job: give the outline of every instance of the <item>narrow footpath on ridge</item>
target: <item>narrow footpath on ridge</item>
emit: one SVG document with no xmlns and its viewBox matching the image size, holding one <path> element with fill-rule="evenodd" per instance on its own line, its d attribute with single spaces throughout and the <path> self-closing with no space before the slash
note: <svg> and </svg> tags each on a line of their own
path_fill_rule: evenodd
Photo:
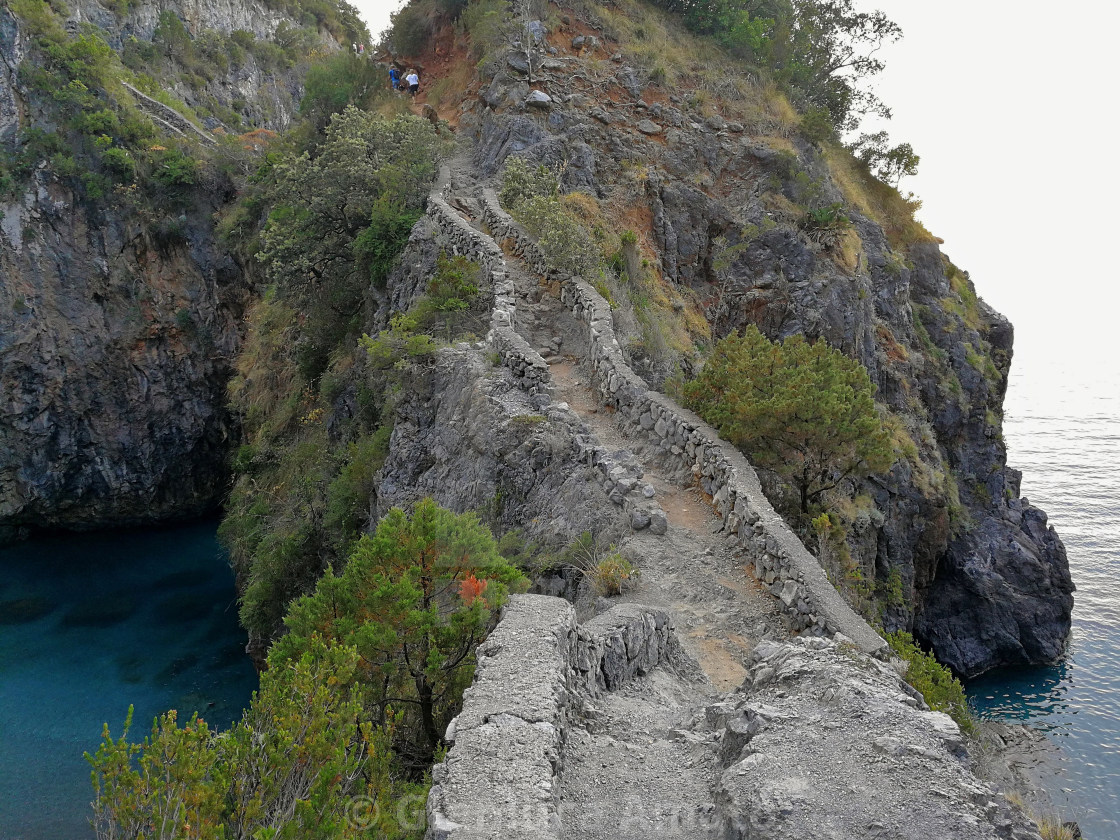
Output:
<svg viewBox="0 0 1120 840">
<path fill-rule="evenodd" d="M 638 461 L 667 519 L 667 532 L 658 536 L 647 529 L 631 533 L 617 548 L 640 570 L 636 587 L 610 602 L 635 602 L 668 611 L 684 650 L 698 662 L 701 670 L 663 668 L 586 703 L 581 720 L 573 728 L 565 750 L 562 803 L 563 836 L 575 840 L 596 840 L 664 837 L 714 838 L 719 836 L 714 797 L 722 771 L 703 723 L 703 707 L 742 683 L 746 673 L 743 663 L 761 638 L 788 638 L 790 632 L 775 600 L 745 568 L 746 562 L 720 532 L 723 522 L 695 487 L 681 487 L 658 465 L 657 448 L 631 436 L 614 421 L 613 412 L 599 405 L 592 387 L 586 329 L 559 299 L 559 293 L 504 248 L 506 271 L 518 295 L 515 329 L 546 359 L 553 382 L 553 401 L 566 403 L 604 447 L 613 452 L 628 450 Z M 476 229 L 488 234 L 479 224 L 478 196 L 481 190 L 465 157 L 451 161 L 452 177 L 446 200 Z"/>
</svg>

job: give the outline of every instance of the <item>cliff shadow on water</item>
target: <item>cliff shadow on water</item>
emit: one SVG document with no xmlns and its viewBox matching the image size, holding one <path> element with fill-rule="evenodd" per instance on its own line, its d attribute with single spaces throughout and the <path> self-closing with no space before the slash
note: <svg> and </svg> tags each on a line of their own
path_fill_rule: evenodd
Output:
<svg viewBox="0 0 1120 840">
<path fill-rule="evenodd" d="M 196 711 L 210 723 L 224 728 L 240 716 L 257 685 L 256 671 L 245 651 L 245 635 L 238 625 L 233 575 L 215 537 L 215 519 L 170 527 L 82 534 L 46 534 L 0 549 L 0 728 L 5 743 L 0 756 L 0 836 L 28 840 L 92 837 L 90 770 L 82 755 L 97 750 L 103 723 L 118 737 L 130 705 L 135 706 L 132 739 L 145 737 L 155 716 L 174 708 L 185 721 Z"/>
</svg>

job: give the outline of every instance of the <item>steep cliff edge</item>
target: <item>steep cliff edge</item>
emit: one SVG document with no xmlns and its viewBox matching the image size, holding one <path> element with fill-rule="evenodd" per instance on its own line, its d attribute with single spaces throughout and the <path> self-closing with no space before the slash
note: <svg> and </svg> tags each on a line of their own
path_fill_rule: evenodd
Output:
<svg viewBox="0 0 1120 840">
<path fill-rule="evenodd" d="M 0 9 L 0 399 L 0 539 L 30 527 L 91 528 L 195 515 L 216 506 L 225 490 L 231 429 L 225 393 L 253 281 L 215 234 L 215 214 L 234 198 L 265 135 L 234 136 L 247 129 L 286 128 L 298 109 L 309 52 L 339 49 L 329 26 L 340 22 L 257 3 L 128 4 L 110 9 L 89 1 L 55 9 L 37 0 L 18 1 Z"/>
<path fill-rule="evenodd" d="M 533 47 L 493 38 L 480 23 L 460 43 L 448 28 L 422 56 L 459 86 L 466 74 L 453 58 L 467 48 L 484 57 L 461 97 L 429 73 L 441 113 L 475 141 L 474 161 L 484 177 L 496 179 L 510 154 L 557 172 L 570 209 L 615 269 L 601 280 L 614 291 L 615 321 L 631 364 L 657 387 L 675 367 L 688 374 L 700 360 L 696 347 L 752 323 L 773 339 L 799 333 L 841 349 L 866 366 L 894 433 L 898 460 L 889 473 L 844 485 L 836 506 L 844 526 L 841 544 L 819 546 L 838 584 L 861 596 L 887 629 L 912 629 L 961 675 L 973 675 L 996 666 L 1051 661 L 1061 654 L 1070 624 L 1073 589 L 1062 543 L 1042 512 L 1019 497 L 1018 473 L 1008 467 L 1001 433 L 1002 405 L 1012 353 L 1011 324 L 977 297 L 972 281 L 940 252 L 937 241 L 912 217 L 916 205 L 876 178 L 837 140 L 815 136 L 773 89 L 713 58 L 711 70 L 672 64 L 682 50 L 693 56 L 711 46 L 682 36 L 669 18 L 638 4 L 581 5 L 532 29 Z M 849 223 L 830 231 L 820 217 L 839 207 Z M 786 490 L 775 480 L 769 488 L 779 503 Z M 632 232 L 631 264 L 621 232 Z M 644 282 L 630 277 L 641 262 Z"/>
</svg>

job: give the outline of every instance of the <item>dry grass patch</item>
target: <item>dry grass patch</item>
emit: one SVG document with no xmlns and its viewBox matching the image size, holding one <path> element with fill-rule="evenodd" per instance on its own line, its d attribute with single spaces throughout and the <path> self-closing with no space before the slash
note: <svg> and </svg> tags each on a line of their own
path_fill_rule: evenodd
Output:
<svg viewBox="0 0 1120 840">
<path fill-rule="evenodd" d="M 920 205 L 920 201 L 904 197 L 893 187 L 877 179 L 846 149 L 835 144 L 828 143 L 823 146 L 824 156 L 833 179 L 843 194 L 847 202 L 865 216 L 881 226 L 893 248 L 903 249 L 917 242 L 932 242 L 936 239 L 914 216 Z"/>
</svg>

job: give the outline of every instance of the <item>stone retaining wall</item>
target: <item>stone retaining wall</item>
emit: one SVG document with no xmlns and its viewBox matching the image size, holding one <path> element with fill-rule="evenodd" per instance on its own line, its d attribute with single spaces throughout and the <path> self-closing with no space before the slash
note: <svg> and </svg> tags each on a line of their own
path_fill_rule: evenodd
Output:
<svg viewBox="0 0 1120 840">
<path fill-rule="evenodd" d="M 681 471 L 692 473 L 724 520 L 724 532 L 734 536 L 758 577 L 780 601 L 798 629 L 816 633 L 842 633 L 868 653 L 883 653 L 886 643 L 848 604 L 830 583 L 822 568 L 764 497 L 757 475 L 744 456 L 697 416 L 651 388 L 627 366 L 615 335 L 609 303 L 583 279 L 553 272 L 527 233 L 501 208 L 493 190 L 483 190 L 483 220 L 496 239 L 511 239 L 514 251 L 537 273 L 562 285 L 562 299 L 588 328 L 588 356 L 594 368 L 595 384 L 602 404 L 612 407 L 634 435 L 646 437 L 663 451 L 666 461 Z"/>
<path fill-rule="evenodd" d="M 173 108 L 148 96 L 126 82 L 121 83 L 137 100 L 139 105 L 153 118 L 174 132 L 183 135 L 189 134 L 210 146 L 216 146 L 216 140 L 209 134 L 201 129 Z"/>
<path fill-rule="evenodd" d="M 638 604 L 619 604 L 578 627 L 570 662 L 572 679 L 587 696 L 595 696 L 603 692 L 616 690 L 635 677 L 646 675 L 663 662 L 675 660 L 680 648 L 667 611 Z"/>
<path fill-rule="evenodd" d="M 560 838 L 560 773 L 570 716 L 581 697 L 613 689 L 671 659 L 678 645 L 667 613 L 638 605 L 620 605 L 579 627 L 571 604 L 560 598 L 538 595 L 515 595 L 508 602 L 497 628 L 477 650 L 478 664 L 472 686 L 465 692 L 462 711 L 448 728 L 447 739 L 453 743 L 444 761 L 433 768 L 433 784 L 427 802 L 428 827 L 425 840 L 500 840 Z"/>
<path fill-rule="evenodd" d="M 443 199 L 442 194 L 448 181 L 448 174 L 445 168 L 437 186 L 429 196 L 427 214 L 448 241 L 453 254 L 471 259 L 481 266 L 486 284 L 493 290 L 493 301 L 489 339 L 503 365 L 512 371 L 520 387 L 531 394 L 543 393 L 551 394 L 552 385 L 547 363 L 515 329 L 516 303 L 513 284 L 506 274 L 504 256 L 493 240 L 475 229 Z"/>
<path fill-rule="evenodd" d="M 468 257 L 482 266 L 485 282 L 493 289 L 493 306 L 488 340 L 498 354 L 502 364 L 511 370 L 520 388 L 533 395 L 542 394 L 548 397 L 539 407 L 547 405 L 553 393 L 553 384 L 548 365 L 541 356 L 515 328 L 517 307 L 514 285 L 506 271 L 504 254 L 491 237 L 475 229 L 442 198 L 450 179 L 446 166 L 429 198 L 427 214 L 447 241 L 453 254 Z M 611 500 L 626 510 L 635 529 L 650 528 L 654 533 L 663 534 L 667 527 L 666 517 L 645 483 L 640 481 L 642 471 L 632 456 L 628 459 L 603 447 L 590 435 L 578 437 L 580 448 L 579 458 L 598 471 L 600 484 Z"/>
</svg>

